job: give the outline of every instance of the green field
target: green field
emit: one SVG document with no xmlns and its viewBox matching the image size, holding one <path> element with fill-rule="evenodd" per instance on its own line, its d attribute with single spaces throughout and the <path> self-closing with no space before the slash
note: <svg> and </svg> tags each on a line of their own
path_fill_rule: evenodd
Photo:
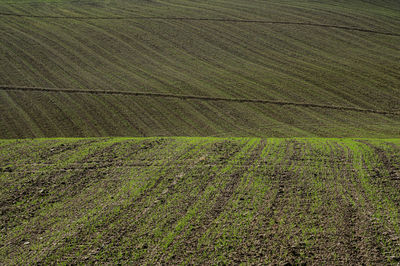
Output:
<svg viewBox="0 0 400 266">
<path fill-rule="evenodd" d="M 359 0 L 290 1 L 286 0 L 254 1 L 243 0 L 191 1 L 176 0 L 166 1 L 130 1 L 126 0 L 84 1 L 40 1 L 0 0 L 0 86 L 0 138 L 50 137 L 133 136 L 304 137 L 368 137 L 391 138 L 400 135 L 400 5 L 398 0 L 363 1 Z M 316 104 L 322 106 L 339 106 L 388 112 L 392 114 L 371 113 L 315 107 L 159 97 L 13 90 L 8 90 L 9 86 L 101 91 L 121 91 L 230 98 L 238 98 Z"/>
<path fill-rule="evenodd" d="M 400 265 L 400 1 L 396 0 L 15 0 L 0 0 L 0 265 L 84 265 L 88 264 L 151 265 L 229 265 L 242 263 L 253 265 Z"/>
<path fill-rule="evenodd" d="M 61 262 L 68 264 L 114 263 L 155 264 L 167 263 L 218 264 L 248 263 L 297 264 L 302 263 L 325 264 L 396 264 L 400 259 L 400 218 L 399 213 L 400 191 L 400 140 L 371 139 L 275 138 L 87 138 L 71 139 L 0 140 L 0 185 L 1 221 L 0 256 L 3 264 L 47 264 Z"/>
</svg>

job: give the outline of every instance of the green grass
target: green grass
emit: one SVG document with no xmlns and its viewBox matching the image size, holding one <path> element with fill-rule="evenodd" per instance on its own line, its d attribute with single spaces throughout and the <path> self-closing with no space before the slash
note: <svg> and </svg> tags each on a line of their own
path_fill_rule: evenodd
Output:
<svg viewBox="0 0 400 266">
<path fill-rule="evenodd" d="M 213 97 L 244 98 L 310 103 L 392 111 L 399 111 L 400 101 L 399 51 L 400 37 L 374 33 L 313 26 L 213 21 L 144 19 L 74 19 L 0 16 L 1 39 L 0 84 L 9 85 L 99 90 L 120 90 L 208 96 Z M 0 90 L 0 138 L 52 137 L 137 136 L 184 136 L 335 137 L 367 137 L 390 138 L 399 136 L 400 115 L 386 115 L 325 109 L 250 103 L 216 102 L 116 95 L 94 95 Z M 398 1 L 334 1 L 285 1 L 281 0 L 265 1 L 224 0 L 195 2 L 178 0 L 160 1 L 18 1 L 0 0 L 1 13 L 70 17 L 152 17 L 218 18 L 253 20 L 300 22 L 351 27 L 400 34 L 400 9 Z"/>
<path fill-rule="evenodd" d="M 113 263 L 157 264 L 161 263 L 180 264 L 233 264 L 244 262 L 255 264 L 313 263 L 326 264 L 396 264 L 400 258 L 399 204 L 400 156 L 400 141 L 396 139 L 258 138 L 109 138 L 61 139 L 0 140 L 0 260 L 6 264 L 64 263 L 68 264 Z"/>
</svg>

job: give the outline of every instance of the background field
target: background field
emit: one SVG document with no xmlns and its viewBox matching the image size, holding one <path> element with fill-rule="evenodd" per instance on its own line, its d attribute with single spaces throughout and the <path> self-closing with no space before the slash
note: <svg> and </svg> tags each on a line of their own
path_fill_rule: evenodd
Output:
<svg viewBox="0 0 400 266">
<path fill-rule="evenodd" d="M 4 264 L 26 264 L 63 262 L 68 264 L 96 262 L 149 264 L 162 263 L 261 263 L 368 264 L 396 264 L 400 259 L 399 218 L 400 186 L 400 140 L 329 139 L 185 138 L 134 138 L 73 139 L 0 140 L 0 256 Z"/>
<path fill-rule="evenodd" d="M 21 1 L 0 0 L 0 84 L 7 85 L 0 88 L 0 138 L 102 136 L 254 136 L 395 137 L 400 134 L 400 114 L 386 115 L 333 109 L 265 104 L 118 95 L 21 91 L 9 90 L 6 86 L 17 86 L 166 93 L 231 98 L 245 98 L 339 106 L 395 112 L 400 112 L 400 5 L 398 1 L 336 1 L 332 0 L 320 1 L 246 1 L 242 0 L 196 1 Z"/>
</svg>

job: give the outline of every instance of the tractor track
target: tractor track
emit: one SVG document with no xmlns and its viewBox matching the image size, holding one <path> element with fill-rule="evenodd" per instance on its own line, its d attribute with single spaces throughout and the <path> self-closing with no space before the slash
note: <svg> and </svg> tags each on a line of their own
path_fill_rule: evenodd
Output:
<svg viewBox="0 0 400 266">
<path fill-rule="evenodd" d="M 63 19 L 86 20 L 158 20 L 162 21 L 164 20 L 187 21 L 208 21 L 221 22 L 242 23 L 265 24 L 292 25 L 306 26 L 328 28 L 332 28 L 350 31 L 355 31 L 391 36 L 400 37 L 400 33 L 387 32 L 350 26 L 339 25 L 325 24 L 306 22 L 279 21 L 257 20 L 242 19 L 224 18 L 202 18 L 180 17 L 173 17 L 151 16 L 119 16 L 111 17 L 89 16 L 60 16 L 38 15 L 20 14 L 8 13 L 0 12 L 0 16 L 17 17 L 33 18 L 48 19 Z"/>
<path fill-rule="evenodd" d="M 184 100 L 220 101 L 230 102 L 247 103 L 251 103 L 270 104 L 284 106 L 294 106 L 301 107 L 331 109 L 343 111 L 350 111 L 379 114 L 388 115 L 400 115 L 400 112 L 381 110 L 368 109 L 346 106 L 341 106 L 318 104 L 313 103 L 293 102 L 258 99 L 234 98 L 229 98 L 205 96 L 195 95 L 173 94 L 164 93 L 142 92 L 99 90 L 75 89 L 55 88 L 33 87 L 16 86 L 6 85 L 0 85 L 0 90 L 7 91 L 17 91 L 40 92 L 72 93 L 93 94 L 120 95 L 140 96 L 149 97 L 170 98 L 174 98 Z"/>
</svg>

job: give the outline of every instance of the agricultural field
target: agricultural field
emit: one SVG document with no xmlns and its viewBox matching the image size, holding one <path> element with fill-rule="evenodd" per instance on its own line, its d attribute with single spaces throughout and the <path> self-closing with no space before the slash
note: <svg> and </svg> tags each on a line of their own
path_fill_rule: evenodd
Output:
<svg viewBox="0 0 400 266">
<path fill-rule="evenodd" d="M 0 255 L 3 264 L 97 263 L 172 264 L 234 264 L 242 262 L 253 264 L 297 264 L 302 263 L 325 264 L 397 264 L 400 260 L 400 220 L 399 213 L 400 191 L 400 139 L 394 139 L 255 138 L 108 138 L 5 140 L 0 141 L 0 229 Z"/>
<path fill-rule="evenodd" d="M 0 265 L 97 264 L 147 265 L 174 264 L 328 265 L 400 265 L 400 0 L 93 0 L 0 0 Z"/>
<path fill-rule="evenodd" d="M 144 1 L 112 0 L 0 0 L 0 138 L 132 136 L 139 137 L 159 136 L 258 137 L 367 137 L 392 138 L 400 135 L 400 5 L 398 0 L 322 0 L 318 1 L 300 0 L 228 0 L 207 1 L 159 0 Z M 233 99 L 250 99 L 264 102 L 230 101 Z M 117 92 L 140 93 L 126 96 Z"/>
</svg>

